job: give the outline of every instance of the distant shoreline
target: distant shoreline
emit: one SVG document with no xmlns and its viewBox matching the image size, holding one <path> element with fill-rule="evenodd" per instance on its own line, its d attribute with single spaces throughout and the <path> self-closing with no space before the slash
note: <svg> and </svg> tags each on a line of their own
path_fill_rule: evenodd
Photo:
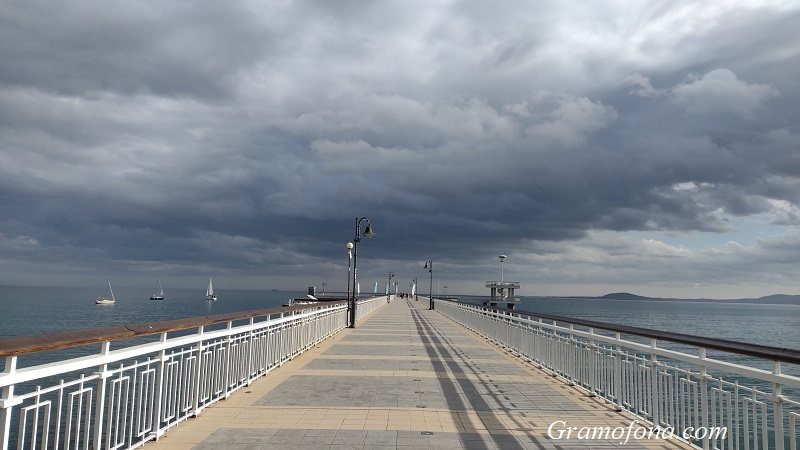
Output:
<svg viewBox="0 0 800 450">
<path fill-rule="evenodd" d="M 525 296 L 531 298 L 547 298 L 570 299 L 605 300 L 644 301 L 666 301 L 689 302 L 716 303 L 737 303 L 760 304 L 800 305 L 800 295 L 778 294 L 755 298 L 721 299 L 698 298 L 694 299 L 690 298 L 672 298 L 650 297 L 623 292 L 596 296 Z"/>
</svg>

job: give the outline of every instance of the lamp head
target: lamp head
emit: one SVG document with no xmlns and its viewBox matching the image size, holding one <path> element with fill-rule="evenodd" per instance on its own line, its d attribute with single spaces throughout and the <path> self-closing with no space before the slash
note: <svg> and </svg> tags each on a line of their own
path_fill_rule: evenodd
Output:
<svg viewBox="0 0 800 450">
<path fill-rule="evenodd" d="M 371 227 L 372 226 L 368 223 L 363 234 L 364 236 L 368 238 L 372 238 L 376 236 L 376 234 L 372 231 Z"/>
<path fill-rule="evenodd" d="M 501 262 L 503 262 L 503 260 L 508 256 L 504 255 L 500 255 L 497 257 L 499 257 Z"/>
<path fill-rule="evenodd" d="M 346 245 L 346 246 L 348 250 L 352 250 L 354 245 L 352 242 L 348 242 Z"/>
</svg>

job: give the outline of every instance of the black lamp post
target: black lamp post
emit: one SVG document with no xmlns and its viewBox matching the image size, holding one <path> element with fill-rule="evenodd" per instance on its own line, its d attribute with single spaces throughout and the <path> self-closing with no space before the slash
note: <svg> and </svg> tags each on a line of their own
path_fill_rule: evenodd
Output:
<svg viewBox="0 0 800 450">
<path fill-rule="evenodd" d="M 392 293 L 392 285 L 391 281 L 394 276 L 394 274 L 393 272 L 389 272 L 388 284 L 387 285 L 388 301 L 392 300 L 391 299 Z"/>
<path fill-rule="evenodd" d="M 348 242 L 346 245 L 348 257 L 348 262 L 347 285 L 347 291 L 348 309 L 349 313 L 349 304 L 351 291 L 350 287 L 351 277 L 351 270 L 352 250 L 354 246 L 353 242 Z"/>
<path fill-rule="evenodd" d="M 356 303 L 357 281 L 357 248 L 361 238 L 361 222 L 366 220 L 367 224 L 363 234 L 364 237 L 371 238 L 375 236 L 375 234 L 371 228 L 371 224 L 368 218 L 364 217 L 356 218 L 355 237 L 353 243 L 353 272 L 352 295 L 349 303 L 350 321 L 349 328 L 355 328 L 356 316 Z"/>
<path fill-rule="evenodd" d="M 434 303 L 432 297 L 432 260 L 427 260 L 425 264 L 424 268 L 429 270 L 430 276 L 429 297 L 429 308 L 430 310 L 434 310 Z"/>
</svg>

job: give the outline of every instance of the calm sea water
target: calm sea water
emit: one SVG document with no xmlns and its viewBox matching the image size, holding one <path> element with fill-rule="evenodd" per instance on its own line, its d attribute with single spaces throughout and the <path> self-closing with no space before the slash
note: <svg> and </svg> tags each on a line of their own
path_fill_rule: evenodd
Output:
<svg viewBox="0 0 800 450">
<path fill-rule="evenodd" d="M 523 310 L 652 329 L 710 337 L 778 347 L 800 349 L 800 305 L 786 305 L 668 301 L 637 301 L 590 299 L 523 298 L 519 309 Z"/>
<path fill-rule="evenodd" d="M 106 295 L 105 286 L 90 289 L 86 288 L 0 287 L 0 337 L 7 337 L 50 333 L 129 324 L 135 324 L 248 310 L 280 307 L 288 298 L 304 297 L 304 292 L 231 290 L 216 290 L 218 301 L 205 301 L 205 289 L 165 289 L 166 298 L 162 301 L 148 300 L 157 289 L 113 287 L 116 303 L 112 305 L 97 305 L 93 302 L 97 297 Z"/>
</svg>

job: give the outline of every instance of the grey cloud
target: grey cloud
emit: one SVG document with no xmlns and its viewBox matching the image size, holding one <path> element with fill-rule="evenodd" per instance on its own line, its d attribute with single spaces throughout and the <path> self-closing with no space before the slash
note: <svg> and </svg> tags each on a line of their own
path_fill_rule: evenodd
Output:
<svg viewBox="0 0 800 450">
<path fill-rule="evenodd" d="M 768 98 L 778 96 L 778 91 L 770 86 L 758 84 L 748 84 L 738 79 L 734 73 L 726 69 L 717 69 L 707 73 L 700 78 L 692 78 L 686 83 L 672 89 L 672 100 L 686 109 L 691 113 L 710 114 L 718 114 L 731 113 L 746 118 L 753 118 L 758 110 Z"/>
</svg>

